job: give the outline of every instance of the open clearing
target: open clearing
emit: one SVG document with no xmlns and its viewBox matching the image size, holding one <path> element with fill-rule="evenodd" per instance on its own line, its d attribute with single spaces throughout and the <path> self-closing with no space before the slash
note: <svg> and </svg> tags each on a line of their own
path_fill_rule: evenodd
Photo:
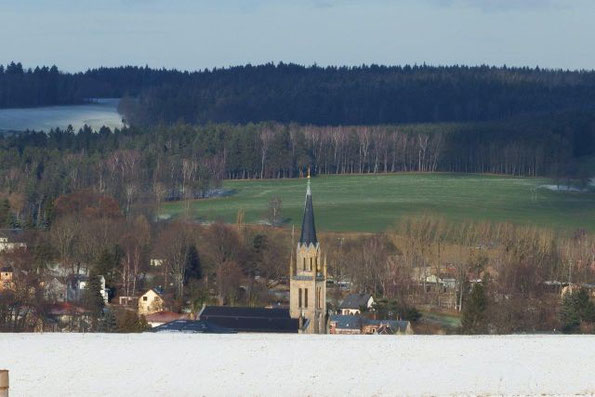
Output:
<svg viewBox="0 0 595 397">
<path fill-rule="evenodd" d="M 320 176 L 312 179 L 313 197 L 318 228 L 327 231 L 355 231 L 372 232 L 383 231 L 403 216 L 430 213 L 443 215 L 452 220 L 476 220 L 503 221 L 564 229 L 584 228 L 595 231 L 595 192 L 552 191 L 541 186 L 552 184 L 551 180 L 543 178 L 525 178 L 487 175 L 451 174 L 404 174 Z M 192 201 L 191 206 L 191 215 L 206 221 L 221 219 L 228 222 L 235 222 L 237 211 L 241 208 L 245 214 L 245 222 L 256 223 L 264 219 L 268 201 L 276 195 L 282 199 L 282 216 L 287 218 L 287 225 L 300 226 L 306 183 L 305 179 L 283 179 L 285 180 L 225 181 L 224 188 L 233 190 L 233 194 L 225 197 Z M 183 210 L 184 206 L 180 201 L 164 205 L 164 213 L 178 216 Z"/>
<path fill-rule="evenodd" d="M 48 130 L 57 128 L 66 129 L 70 123 L 76 132 L 86 124 L 95 130 L 99 130 L 104 125 L 112 129 L 123 127 L 122 118 L 117 111 L 119 99 L 111 98 L 105 98 L 103 99 L 96 99 L 94 103 L 79 105 L 51 106 L 47 107 L 0 109 L 0 131 L 18 131 L 33 130 L 50 132 Z"/>
<path fill-rule="evenodd" d="M 554 394 L 563 395 L 595 393 L 595 336 L 589 336 L 348 336 L 314 335 L 246 334 L 224 335 L 186 334 L 3 334 L 0 338 L 0 368 L 10 369 L 11 396 L 237 396 L 244 395 L 267 396 L 354 396 L 415 395 L 531 395 Z"/>
</svg>

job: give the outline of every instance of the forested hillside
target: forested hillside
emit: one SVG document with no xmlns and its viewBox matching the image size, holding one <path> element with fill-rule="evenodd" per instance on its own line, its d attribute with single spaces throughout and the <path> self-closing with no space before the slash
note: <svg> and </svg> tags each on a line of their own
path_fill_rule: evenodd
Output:
<svg viewBox="0 0 595 397">
<path fill-rule="evenodd" d="M 0 138 L 0 195 L 7 199 L 0 210 L 13 217 L 0 215 L 0 225 L 41 225 L 51 220 L 53 200 L 61 195 L 87 188 L 116 198 L 127 213 L 137 203 L 147 206 L 164 200 L 203 196 L 225 179 L 297 177 L 310 166 L 314 174 L 343 174 L 411 171 L 422 172 L 467 172 L 567 178 L 584 185 L 593 174 L 592 163 L 595 153 L 595 72 L 561 71 L 483 67 L 392 67 L 374 66 L 327 68 L 280 64 L 185 72 L 134 67 L 102 68 L 75 74 L 60 73 L 55 67 L 26 70 L 19 63 L 0 68 L 0 107 L 48 105 L 83 102 L 90 97 L 124 97 L 120 108 L 132 126 L 121 131 L 55 130 L 48 134 L 30 132 Z"/>
<path fill-rule="evenodd" d="M 13 63 L 0 70 L 0 107 L 32 106 L 77 103 L 92 97 L 127 97 L 120 108 L 130 123 L 137 125 L 169 124 L 181 121 L 188 123 L 226 122 L 241 123 L 268 121 L 321 125 L 371 125 L 400 123 L 481 121 L 506 118 L 518 114 L 570 109 L 593 109 L 595 102 L 595 72 L 546 70 L 523 68 L 450 66 L 446 67 L 416 66 L 307 67 L 290 64 L 247 66 L 189 72 L 134 67 L 100 68 L 74 74 L 60 73 L 54 66 L 24 70 L 21 64 Z"/>
</svg>

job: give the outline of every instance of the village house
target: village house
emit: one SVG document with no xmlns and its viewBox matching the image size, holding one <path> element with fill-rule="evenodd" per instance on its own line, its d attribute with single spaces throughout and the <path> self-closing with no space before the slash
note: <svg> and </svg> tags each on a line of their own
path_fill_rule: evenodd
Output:
<svg viewBox="0 0 595 397">
<path fill-rule="evenodd" d="M 364 319 L 362 326 L 362 333 L 365 334 L 396 335 L 409 335 L 413 334 L 413 330 L 409 321 L 395 320 L 384 320 Z"/>
<path fill-rule="evenodd" d="M 341 303 L 338 308 L 340 314 L 345 315 L 357 315 L 361 314 L 362 310 L 367 311 L 373 308 L 374 301 L 373 297 L 369 294 L 348 294 L 345 298 Z"/>
<path fill-rule="evenodd" d="M 44 294 L 46 299 L 51 302 L 65 302 L 66 300 L 67 289 L 66 284 L 60 281 L 57 277 L 53 277 L 49 282 L 43 284 Z"/>
<path fill-rule="evenodd" d="M 90 328 L 90 321 L 88 311 L 81 307 L 68 302 L 62 302 L 51 304 L 47 307 L 47 318 L 44 325 L 44 331 L 51 332 L 74 332 L 85 331 Z"/>
<path fill-rule="evenodd" d="M 162 295 L 158 290 L 154 289 L 150 289 L 142 295 L 138 300 L 138 315 L 148 315 L 154 313 L 160 312 L 165 310 L 165 300 Z"/>
<path fill-rule="evenodd" d="M 22 239 L 22 235 L 23 233 L 21 229 L 2 229 L 0 232 L 0 252 L 9 252 L 19 248 L 26 249 L 27 247 L 26 243 Z"/>
<path fill-rule="evenodd" d="M 413 334 L 413 330 L 409 321 L 391 320 L 379 320 L 371 319 L 358 315 L 348 315 L 336 314 L 329 317 L 329 333 L 340 335 L 354 335 L 363 334 L 370 335 L 374 334 L 385 335 L 408 335 Z"/>
<path fill-rule="evenodd" d="M 2 266 L 4 267 L 0 267 L 0 291 L 5 290 L 12 289 L 14 288 L 13 277 L 13 268 L 9 266 Z"/>
<path fill-rule="evenodd" d="M 78 274 L 72 275 L 67 278 L 66 289 L 66 301 L 71 302 L 80 302 L 83 296 L 84 291 L 87 287 L 89 283 L 89 276 Z M 106 286 L 105 277 L 101 275 L 97 277 L 99 277 L 100 285 L 99 292 L 103 299 L 105 304 L 107 304 L 109 295 Z"/>
<path fill-rule="evenodd" d="M 329 334 L 336 334 L 347 335 L 362 334 L 362 318 L 358 315 L 348 315 L 336 314 L 330 316 L 329 321 Z"/>
</svg>

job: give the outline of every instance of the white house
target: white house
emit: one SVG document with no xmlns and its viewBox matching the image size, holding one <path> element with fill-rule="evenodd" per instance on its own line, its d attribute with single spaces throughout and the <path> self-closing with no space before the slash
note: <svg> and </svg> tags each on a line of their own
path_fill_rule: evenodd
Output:
<svg viewBox="0 0 595 397">
<path fill-rule="evenodd" d="M 369 310 L 371 309 L 374 303 L 373 297 L 369 294 L 348 294 L 338 307 L 340 314 L 345 315 L 357 315 L 361 314 L 362 309 Z"/>
</svg>

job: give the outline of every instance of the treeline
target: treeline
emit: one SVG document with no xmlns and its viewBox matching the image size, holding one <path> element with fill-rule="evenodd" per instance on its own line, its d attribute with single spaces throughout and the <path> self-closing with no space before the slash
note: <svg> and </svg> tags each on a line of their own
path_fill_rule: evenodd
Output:
<svg viewBox="0 0 595 397">
<path fill-rule="evenodd" d="M 321 127 L 268 123 L 242 125 L 218 124 L 195 126 L 180 124 L 169 127 L 147 128 L 129 128 L 113 131 L 103 127 L 98 133 L 85 128 L 76 133 L 72 129 L 54 130 L 49 133 L 28 132 L 0 137 L 0 197 L 8 201 L 13 215 L 9 224 L 39 226 L 50 222 L 53 200 L 58 196 L 83 189 L 89 189 L 115 197 L 128 215 L 137 201 L 156 209 L 164 201 L 204 197 L 224 179 L 277 178 L 297 177 L 310 168 L 314 174 L 336 174 L 405 172 L 486 172 L 516 175 L 550 175 L 580 179 L 585 183 L 591 175 L 587 168 L 581 168 L 577 160 L 595 154 L 595 114 L 574 112 L 540 119 L 468 124 Z M 521 130 L 526 132 L 524 137 L 518 137 Z"/>
<path fill-rule="evenodd" d="M 1 107 L 31 106 L 81 102 L 88 97 L 126 97 L 120 106 L 129 123 L 140 125 L 222 122 L 242 123 L 269 121 L 319 125 L 376 125 L 380 124 L 459 121 L 481 121 L 507 118 L 519 114 L 567 109 L 592 109 L 594 104 L 595 72 L 479 66 L 394 66 L 322 67 L 279 63 L 255 66 L 249 65 L 191 72 L 137 67 L 98 68 L 75 74 L 59 73 L 55 67 L 24 70 L 20 64 L 11 63 L 0 74 Z"/>
<path fill-rule="evenodd" d="M 0 108 L 25 107 L 31 107 L 49 105 L 56 105 L 75 104 L 83 102 L 83 97 L 79 91 L 77 81 L 71 76 L 59 72 L 56 66 L 48 67 L 37 67 L 33 69 L 24 70 L 21 64 L 12 62 L 5 67 L 0 64 Z"/>
</svg>

